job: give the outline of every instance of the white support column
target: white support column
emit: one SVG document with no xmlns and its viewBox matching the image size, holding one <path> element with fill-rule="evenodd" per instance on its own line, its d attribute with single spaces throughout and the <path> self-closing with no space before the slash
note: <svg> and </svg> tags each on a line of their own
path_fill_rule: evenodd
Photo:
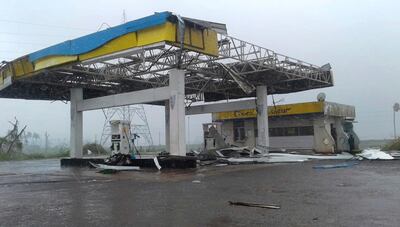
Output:
<svg viewBox="0 0 400 227">
<path fill-rule="evenodd" d="M 165 103 L 165 138 L 166 152 L 170 152 L 169 148 L 170 148 L 170 115 L 169 100 L 166 100 Z"/>
<path fill-rule="evenodd" d="M 258 131 L 257 148 L 264 150 L 266 152 L 268 152 L 269 142 L 269 135 L 268 118 L 267 87 L 265 86 L 257 86 L 257 92 L 256 90 L 257 98 L 257 125 Z"/>
<path fill-rule="evenodd" d="M 183 70 L 173 69 L 169 71 L 169 85 L 170 89 L 169 108 L 169 151 L 171 155 L 186 156 L 185 126 L 185 73 Z"/>
<path fill-rule="evenodd" d="M 83 92 L 82 88 L 72 88 L 70 91 L 70 114 L 71 118 L 70 139 L 70 157 L 73 158 L 82 158 L 83 130 L 83 112 L 78 110 L 77 106 L 78 102 L 82 101 L 83 99 Z"/>
</svg>

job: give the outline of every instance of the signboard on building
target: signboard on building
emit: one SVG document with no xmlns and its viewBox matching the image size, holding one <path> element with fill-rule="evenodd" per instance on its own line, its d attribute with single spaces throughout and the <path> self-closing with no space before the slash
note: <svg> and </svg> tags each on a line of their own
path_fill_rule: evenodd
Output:
<svg viewBox="0 0 400 227">
<path fill-rule="evenodd" d="M 282 105 L 272 106 L 268 106 L 268 116 L 278 116 L 297 115 L 301 114 L 320 113 L 324 113 L 324 102 L 310 102 L 306 103 L 302 103 Z M 242 119 L 245 118 L 257 118 L 257 113 L 256 109 L 249 109 L 245 110 L 226 112 L 222 112 L 216 113 L 216 120 Z"/>
</svg>

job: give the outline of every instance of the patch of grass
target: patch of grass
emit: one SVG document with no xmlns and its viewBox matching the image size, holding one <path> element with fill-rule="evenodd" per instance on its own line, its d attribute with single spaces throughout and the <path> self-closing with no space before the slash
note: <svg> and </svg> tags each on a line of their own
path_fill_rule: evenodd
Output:
<svg viewBox="0 0 400 227">
<path fill-rule="evenodd" d="M 69 150 L 58 150 L 60 151 L 52 152 L 46 152 L 48 153 L 43 152 L 29 153 L 30 154 L 24 153 L 19 152 L 17 153 L 0 153 L 0 161 L 4 161 L 21 160 L 26 160 L 45 159 L 58 158 L 65 157 L 69 156 Z"/>
<path fill-rule="evenodd" d="M 360 149 L 375 148 L 380 148 L 384 147 L 384 146 L 392 143 L 393 141 L 393 139 L 374 139 L 372 140 L 361 140 L 359 145 Z"/>
<path fill-rule="evenodd" d="M 382 148 L 383 151 L 400 151 L 400 139 L 395 139 L 397 140 L 394 140 L 384 145 Z"/>
<path fill-rule="evenodd" d="M 0 153 L 0 161 L 4 161 L 17 160 L 25 160 L 25 155 L 22 153 Z"/>
</svg>

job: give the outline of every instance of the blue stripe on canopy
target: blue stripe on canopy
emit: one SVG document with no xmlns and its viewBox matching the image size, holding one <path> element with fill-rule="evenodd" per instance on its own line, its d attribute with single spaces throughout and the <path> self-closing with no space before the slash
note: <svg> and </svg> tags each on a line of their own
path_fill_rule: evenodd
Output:
<svg viewBox="0 0 400 227">
<path fill-rule="evenodd" d="M 93 50 L 116 38 L 128 33 L 134 32 L 140 30 L 155 26 L 160 25 L 166 22 L 168 18 L 173 13 L 167 12 L 159 13 L 132 21 L 126 23 L 121 25 L 97 32 L 81 37 L 71 40 L 69 40 L 29 54 L 29 60 L 32 62 L 49 56 L 62 55 L 77 55 L 85 53 Z"/>
</svg>

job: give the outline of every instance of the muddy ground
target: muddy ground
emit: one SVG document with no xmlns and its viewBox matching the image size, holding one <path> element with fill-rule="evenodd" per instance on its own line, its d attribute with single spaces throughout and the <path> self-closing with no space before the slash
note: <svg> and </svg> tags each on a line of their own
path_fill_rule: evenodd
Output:
<svg viewBox="0 0 400 227">
<path fill-rule="evenodd" d="M 0 226 L 186 226 L 400 226 L 400 161 L 361 161 L 359 165 L 348 168 L 320 170 L 312 169 L 314 165 L 339 163 L 344 161 L 319 161 L 291 164 L 262 164 L 218 167 L 214 166 L 201 167 L 196 170 L 165 170 L 161 172 L 154 170 L 142 170 L 138 172 L 123 172 L 112 175 L 104 175 L 88 169 L 60 169 L 58 160 L 40 161 L 0 162 Z M 254 202 L 278 205 L 282 208 L 276 210 L 228 205 L 228 201 Z"/>
</svg>

